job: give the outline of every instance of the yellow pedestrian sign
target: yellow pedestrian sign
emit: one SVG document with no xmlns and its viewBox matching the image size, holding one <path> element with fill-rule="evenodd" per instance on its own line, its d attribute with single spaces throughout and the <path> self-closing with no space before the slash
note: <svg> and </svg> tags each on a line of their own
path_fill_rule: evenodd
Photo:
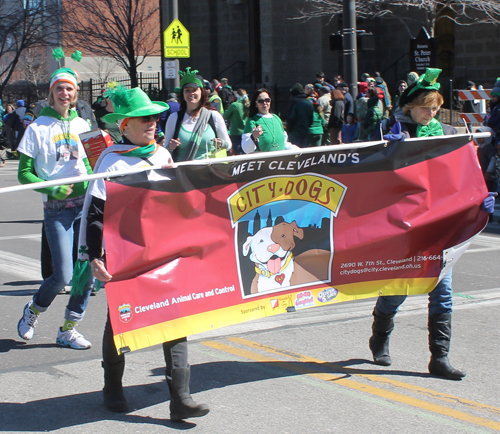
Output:
<svg viewBox="0 0 500 434">
<path fill-rule="evenodd" d="M 190 34 L 178 19 L 174 19 L 164 32 L 164 58 L 190 58 Z"/>
</svg>

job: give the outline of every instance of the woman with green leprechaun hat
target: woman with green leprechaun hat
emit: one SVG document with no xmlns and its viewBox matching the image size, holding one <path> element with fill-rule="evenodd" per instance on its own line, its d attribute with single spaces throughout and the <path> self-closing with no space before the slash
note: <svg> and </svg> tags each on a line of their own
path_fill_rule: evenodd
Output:
<svg viewBox="0 0 500 434">
<path fill-rule="evenodd" d="M 107 122 L 118 122 L 123 136 L 122 142 L 111 146 L 103 152 L 96 163 L 95 172 L 108 172 L 137 169 L 146 166 L 162 167 L 173 162 L 169 152 L 155 142 L 154 136 L 159 114 L 169 108 L 168 104 L 161 102 L 152 102 L 140 88 L 126 89 L 123 85 L 108 90 L 105 94 L 113 103 L 114 112 L 102 117 Z M 90 182 L 85 201 L 80 239 L 80 266 L 75 268 L 75 275 L 73 279 L 74 291 L 79 291 L 78 283 L 84 281 L 89 268 L 96 279 L 102 282 L 110 282 L 113 278 L 106 268 L 105 255 L 103 248 L 103 221 L 106 198 L 106 185 L 103 179 Z M 163 350 L 166 363 L 166 377 L 171 396 L 170 405 L 170 420 L 181 420 L 186 418 L 203 416 L 210 411 L 205 404 L 198 404 L 192 399 L 189 390 L 190 374 L 186 337 L 177 340 L 163 343 Z M 103 394 L 104 404 L 109 411 L 124 412 L 128 409 L 122 386 L 122 380 L 125 364 L 125 358 L 123 354 L 118 355 L 113 338 L 113 332 L 108 311 L 107 320 L 104 331 L 102 348 L 103 352 L 104 384 Z"/>
<path fill-rule="evenodd" d="M 180 84 L 181 88 L 179 96 L 181 107 L 179 112 L 173 114 L 168 118 L 165 129 L 165 145 L 172 154 L 174 161 L 186 161 L 207 158 L 221 150 L 230 150 L 232 146 L 224 119 L 220 113 L 213 108 L 204 89 L 203 78 L 197 75 L 198 71 L 187 67 L 185 71 L 178 71 L 181 78 Z"/>
<path fill-rule="evenodd" d="M 18 148 L 20 155 L 18 178 L 22 184 L 34 183 L 84 175 L 92 173 L 84 148 L 80 140 L 79 135 L 90 130 L 88 123 L 79 117 L 76 111 L 72 109 L 77 102 L 77 78 L 73 70 L 68 68 L 60 68 L 53 73 L 50 80 L 49 105 L 42 110 L 39 117 L 28 126 Z M 54 264 L 53 274 L 44 281 L 32 299 L 25 305 L 22 317 L 18 324 L 18 335 L 25 340 L 32 339 L 39 315 L 46 311 L 60 290 L 71 281 L 73 269 L 73 245 L 77 242 L 87 181 L 73 184 L 34 190 L 43 194 L 44 212 L 44 224 Z M 83 281 L 83 290 L 80 294 L 71 296 L 66 309 L 64 326 L 58 330 L 56 344 L 75 349 L 86 349 L 91 347 L 91 343 L 75 330 L 75 324 L 83 319 L 92 287 L 92 278 Z"/>
<path fill-rule="evenodd" d="M 395 113 L 396 122 L 389 135 L 384 136 L 385 140 L 400 141 L 410 137 L 429 137 L 456 134 L 456 130 L 451 126 L 440 123 L 435 117 L 444 101 L 439 92 L 440 85 L 437 80 L 441 70 L 428 68 L 425 74 L 419 77 L 417 81 L 408 87 L 400 97 L 400 104 Z M 451 269 L 429 294 L 428 314 L 429 346 L 431 356 L 428 368 L 432 375 L 452 380 L 459 380 L 465 377 L 465 373 L 452 367 L 448 359 L 451 338 L 452 288 L 452 273 Z M 369 346 L 372 352 L 375 363 L 384 366 L 388 366 L 392 363 L 389 351 L 389 337 L 394 327 L 394 318 L 401 304 L 405 301 L 407 295 L 379 296 L 373 313 L 374 319 L 372 327 L 373 333 L 369 341 Z M 483 203 L 483 210 L 488 212 L 488 208 L 494 206 L 494 198 L 489 195 Z M 401 146 L 411 146 L 411 144 L 402 143 Z"/>
</svg>

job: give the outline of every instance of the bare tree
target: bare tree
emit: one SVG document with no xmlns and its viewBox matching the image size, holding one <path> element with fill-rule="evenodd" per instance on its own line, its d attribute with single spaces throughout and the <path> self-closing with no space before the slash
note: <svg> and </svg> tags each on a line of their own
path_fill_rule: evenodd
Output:
<svg viewBox="0 0 500 434">
<path fill-rule="evenodd" d="M 94 66 L 93 69 L 99 81 L 104 83 L 109 81 L 111 75 L 117 67 L 117 64 L 108 57 L 95 57 L 91 59 Z"/>
<path fill-rule="evenodd" d="M 95 56 L 110 57 L 127 71 L 131 79 L 132 88 L 137 86 L 137 67 L 143 63 L 146 57 L 158 52 L 158 45 L 160 34 L 158 11 L 160 2 L 149 0 L 66 0 L 63 5 L 65 14 L 64 29 L 75 48 L 91 52 Z"/>
<path fill-rule="evenodd" d="M 376 18 L 400 20 L 405 26 L 410 35 L 413 36 L 409 27 L 409 23 L 416 22 L 427 29 L 431 36 L 433 36 L 436 23 L 440 20 L 448 19 L 459 25 L 468 25 L 484 23 L 500 25 L 500 2 L 496 0 L 389 0 L 385 1 L 375 0 L 356 0 L 356 16 L 361 19 L 369 19 Z M 306 20 L 317 17 L 328 16 L 332 18 L 343 13 L 343 0 L 304 0 L 308 5 L 303 9 L 299 10 L 299 15 L 291 19 Z M 417 15 L 417 11 L 423 12 Z"/>
<path fill-rule="evenodd" d="M 22 67 L 22 77 L 35 88 L 36 95 L 38 99 L 41 99 L 40 88 L 39 89 L 40 84 L 48 82 L 49 76 L 46 65 L 47 65 L 47 51 L 45 47 L 28 48 L 23 54 L 23 58 L 21 63 Z"/>
<path fill-rule="evenodd" d="M 0 97 L 23 57 L 23 55 L 27 50 L 50 45 L 59 39 L 60 31 L 60 12 L 56 2 L 37 0 L 0 0 Z"/>
</svg>

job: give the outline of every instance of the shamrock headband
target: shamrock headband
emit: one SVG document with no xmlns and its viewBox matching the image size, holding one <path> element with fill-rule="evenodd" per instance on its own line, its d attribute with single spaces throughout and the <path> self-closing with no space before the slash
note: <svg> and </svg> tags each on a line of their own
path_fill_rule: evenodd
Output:
<svg viewBox="0 0 500 434">
<path fill-rule="evenodd" d="M 433 91 L 438 92 L 440 88 L 440 83 L 437 82 L 439 75 L 442 71 L 441 69 L 433 68 L 427 68 L 426 73 L 419 77 L 415 83 L 408 87 L 402 95 L 400 99 L 400 107 L 403 107 L 408 104 L 415 100 L 418 96 L 424 92 L 431 92 Z"/>
<path fill-rule="evenodd" d="M 187 84 L 192 83 L 197 84 L 200 88 L 204 88 L 203 83 L 204 82 L 195 76 L 200 72 L 197 70 L 191 70 L 191 67 L 187 67 L 185 72 L 181 71 L 179 71 L 179 75 L 181 78 L 180 86 L 181 88 Z"/>
<path fill-rule="evenodd" d="M 58 82 L 65 82 L 70 84 L 76 89 L 78 85 L 76 75 L 72 69 L 68 68 L 61 68 L 53 72 L 50 80 L 50 84 L 49 93 Z"/>
</svg>

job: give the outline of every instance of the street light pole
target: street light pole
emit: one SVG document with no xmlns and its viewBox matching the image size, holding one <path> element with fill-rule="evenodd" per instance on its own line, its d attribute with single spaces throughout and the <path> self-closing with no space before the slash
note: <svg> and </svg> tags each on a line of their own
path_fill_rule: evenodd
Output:
<svg viewBox="0 0 500 434">
<path fill-rule="evenodd" d="M 356 25 L 355 0 L 343 0 L 343 41 L 344 47 L 343 51 L 344 59 L 344 78 L 348 83 L 350 92 L 353 98 L 356 98 L 358 92 L 357 83 L 358 76 L 357 57 Z"/>
</svg>

